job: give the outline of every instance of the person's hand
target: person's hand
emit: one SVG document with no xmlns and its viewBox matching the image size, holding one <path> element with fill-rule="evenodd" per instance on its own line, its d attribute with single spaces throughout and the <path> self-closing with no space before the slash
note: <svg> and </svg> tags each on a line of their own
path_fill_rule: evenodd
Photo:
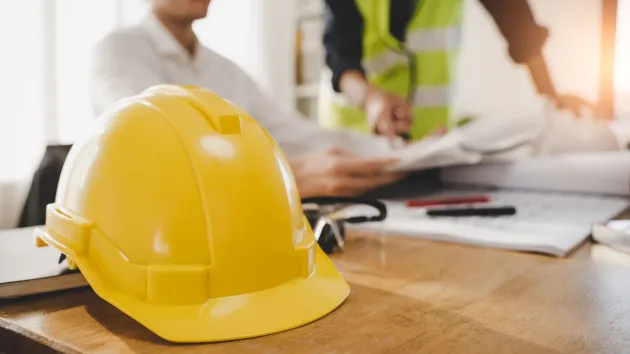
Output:
<svg viewBox="0 0 630 354">
<path fill-rule="evenodd" d="M 411 111 L 405 99 L 394 94 L 371 87 L 368 92 L 365 99 L 364 107 L 368 123 L 374 133 L 379 135 L 383 135 L 392 140 L 396 138 L 402 133 L 409 133 L 412 123 L 412 116 Z"/>
<path fill-rule="evenodd" d="M 298 190 L 302 198 L 316 196 L 354 196 L 383 185 L 392 183 L 402 178 L 405 174 L 388 172 L 385 169 L 395 163 L 397 159 L 386 158 L 362 157 L 339 148 L 332 148 L 324 151 L 320 151 L 288 160 L 296 180 Z"/>
<path fill-rule="evenodd" d="M 556 107 L 561 110 L 569 110 L 578 118 L 582 117 L 585 109 L 591 111 L 595 117 L 599 116 L 595 105 L 578 96 L 573 95 L 569 94 L 557 94 L 555 101 Z"/>
</svg>

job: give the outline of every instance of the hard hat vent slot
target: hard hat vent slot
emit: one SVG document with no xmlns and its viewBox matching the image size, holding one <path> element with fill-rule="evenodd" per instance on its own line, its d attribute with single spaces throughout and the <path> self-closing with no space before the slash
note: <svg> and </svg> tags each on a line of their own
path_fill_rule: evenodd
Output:
<svg viewBox="0 0 630 354">
<path fill-rule="evenodd" d="M 46 232 L 50 234 L 54 234 L 63 239 L 65 244 L 71 244 L 74 253 L 80 253 L 84 251 L 87 245 L 94 223 L 86 219 L 70 210 L 53 203 L 48 205 L 46 211 Z"/>
<path fill-rule="evenodd" d="M 239 114 L 229 114 L 223 115 L 218 117 L 220 127 L 219 128 L 221 134 L 241 134 L 241 122 Z"/>
<path fill-rule="evenodd" d="M 169 85 L 159 85 L 148 89 L 144 92 L 160 95 L 169 95 L 183 98 L 203 116 L 208 124 L 210 124 L 214 130 L 220 134 L 241 134 L 242 130 L 240 111 L 232 104 L 227 102 L 219 96 L 203 88 L 192 85 L 179 85 L 175 86 Z"/>
<path fill-rule="evenodd" d="M 231 109 L 228 110 L 219 108 L 219 112 L 216 111 L 217 107 L 213 110 L 210 109 L 207 104 L 197 97 L 193 96 L 188 98 L 188 100 L 195 109 L 200 112 L 207 122 L 220 134 L 241 134 L 241 119 L 239 113 Z"/>
<path fill-rule="evenodd" d="M 58 208 L 55 208 L 55 212 L 69 219 L 72 219 L 73 217 L 74 216 L 70 215 L 62 210 L 63 209 Z"/>
</svg>

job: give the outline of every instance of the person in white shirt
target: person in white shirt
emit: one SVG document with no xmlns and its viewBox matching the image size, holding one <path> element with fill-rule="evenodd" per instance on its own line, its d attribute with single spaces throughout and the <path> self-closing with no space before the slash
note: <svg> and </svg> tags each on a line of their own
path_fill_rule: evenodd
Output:
<svg viewBox="0 0 630 354">
<path fill-rule="evenodd" d="M 334 132 L 320 128 L 317 123 L 304 119 L 296 113 L 285 112 L 278 108 L 236 64 L 200 44 L 192 28 L 193 21 L 206 17 L 210 0 L 150 0 L 151 10 L 147 17 L 137 26 L 114 31 L 99 42 L 93 52 L 90 77 L 90 94 L 95 113 L 99 115 L 118 100 L 137 94 L 154 85 L 167 84 L 198 85 L 207 88 L 233 102 L 246 111 L 269 131 L 287 155 L 302 198 L 317 195 L 357 195 L 382 185 L 391 183 L 403 177 L 400 173 L 385 172 L 388 167 L 397 161 L 390 158 L 374 157 L 390 148 L 385 139 L 366 136 L 350 132 Z M 360 156 L 367 153 L 373 157 Z"/>
</svg>

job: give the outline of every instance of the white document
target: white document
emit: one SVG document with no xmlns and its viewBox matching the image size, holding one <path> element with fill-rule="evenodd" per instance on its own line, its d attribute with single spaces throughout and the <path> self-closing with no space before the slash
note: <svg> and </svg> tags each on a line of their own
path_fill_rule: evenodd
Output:
<svg viewBox="0 0 630 354">
<path fill-rule="evenodd" d="M 610 151 L 589 153 L 571 154 L 556 156 L 542 156 L 510 162 L 480 164 L 472 166 L 462 166 L 443 168 L 442 173 L 442 180 L 446 183 L 490 187 L 571 192 L 607 194 L 630 196 L 630 151 Z"/>
<path fill-rule="evenodd" d="M 494 160 L 499 156 L 499 161 L 506 157 L 509 161 L 517 158 L 530 156 L 534 152 L 530 149 L 521 149 L 527 143 L 533 143 L 541 130 L 529 120 L 523 119 L 508 121 L 497 119 L 484 119 L 470 124 L 464 128 L 456 129 L 443 136 L 437 137 L 429 137 L 410 144 L 401 149 L 391 152 L 391 156 L 400 159 L 400 163 L 391 169 L 398 171 L 414 171 L 440 167 L 476 164 L 488 158 Z M 488 154 L 487 151 L 507 150 L 507 154 Z"/>
<path fill-rule="evenodd" d="M 482 160 L 482 155 L 477 153 L 466 151 L 460 147 L 461 135 L 456 131 L 441 137 L 432 137 L 423 139 L 417 142 L 412 143 L 405 147 L 392 153 L 392 157 L 398 158 L 401 161 L 391 170 L 402 171 L 413 171 L 441 167 L 459 165 L 466 165 L 478 163 Z"/>
<path fill-rule="evenodd" d="M 491 205 L 508 205 L 517 207 L 517 214 L 513 216 L 492 218 L 488 217 L 427 217 L 421 208 L 408 208 L 401 202 L 388 202 L 388 215 L 385 221 L 365 224 L 352 225 L 352 228 L 386 231 L 391 234 L 414 237 L 430 240 L 465 244 L 486 247 L 520 251 L 536 252 L 563 257 L 588 238 L 593 224 L 610 219 L 625 209 L 629 205 L 625 197 L 540 192 L 460 190 L 451 190 L 439 195 L 476 195 L 482 193 L 491 197 Z M 354 215 L 370 213 L 370 209 L 362 206 L 349 207 L 345 212 Z"/>
<path fill-rule="evenodd" d="M 483 161 L 509 161 L 532 156 L 535 152 L 534 146 L 544 130 L 539 121 L 527 118 L 506 120 L 498 118 L 489 118 L 474 122 L 463 128 L 456 129 L 443 136 L 426 138 L 390 153 L 392 157 L 400 158 L 400 163 L 392 170 L 407 171 L 413 171 L 440 167 L 476 164 Z"/>
<path fill-rule="evenodd" d="M 413 171 L 441 167 L 473 165 L 484 162 L 500 162 L 519 161 L 541 156 L 563 156 L 567 154 L 587 154 L 591 153 L 604 154 L 620 151 L 618 138 L 619 132 L 615 134 L 608 123 L 599 120 L 587 119 L 576 120 L 570 114 L 552 111 L 549 117 L 523 117 L 519 119 L 503 119 L 499 117 L 481 119 L 461 128 L 453 130 L 444 136 L 427 138 L 390 153 L 392 157 L 400 158 L 400 163 L 392 170 Z"/>
</svg>

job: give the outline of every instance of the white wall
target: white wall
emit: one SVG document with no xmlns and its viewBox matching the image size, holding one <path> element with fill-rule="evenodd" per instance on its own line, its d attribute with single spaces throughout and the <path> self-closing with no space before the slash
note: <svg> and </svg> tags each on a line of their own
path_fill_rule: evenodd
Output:
<svg viewBox="0 0 630 354">
<path fill-rule="evenodd" d="M 213 0 L 211 4 L 207 19 L 197 25 L 196 30 L 202 42 L 218 52 L 236 62 L 247 72 L 285 109 L 291 109 L 294 105 L 294 79 L 295 65 L 294 61 L 296 4 L 296 0 L 275 0 L 271 1 L 249 0 Z"/>
<path fill-rule="evenodd" d="M 507 53 L 507 46 L 491 18 L 477 0 L 466 0 L 465 7 L 463 45 L 459 62 L 459 75 L 460 79 L 455 106 L 456 114 L 474 114 L 484 116 L 495 116 L 500 115 L 508 117 L 541 114 L 543 105 L 536 93 L 525 68 L 512 63 Z M 545 48 L 545 54 L 558 90 L 574 92 L 594 101 L 597 97 L 599 77 L 600 0 L 530 0 L 538 22 L 550 29 L 550 37 Z"/>
<path fill-rule="evenodd" d="M 297 0 L 274 0 L 270 1 L 250 0 L 212 0 L 207 18 L 195 23 L 195 29 L 201 42 L 221 54 L 235 62 L 243 69 L 284 108 L 289 109 L 294 107 L 294 77 L 295 27 L 297 12 Z M 126 25 L 133 24 L 140 20 L 147 9 L 146 3 L 140 0 L 126 0 L 121 10 L 123 17 L 122 22 Z"/>
<path fill-rule="evenodd" d="M 30 185 L 27 181 L 5 181 L 0 178 L 0 229 L 8 228 L 12 228 L 18 225 L 19 220 L 22 210 Z"/>
</svg>

